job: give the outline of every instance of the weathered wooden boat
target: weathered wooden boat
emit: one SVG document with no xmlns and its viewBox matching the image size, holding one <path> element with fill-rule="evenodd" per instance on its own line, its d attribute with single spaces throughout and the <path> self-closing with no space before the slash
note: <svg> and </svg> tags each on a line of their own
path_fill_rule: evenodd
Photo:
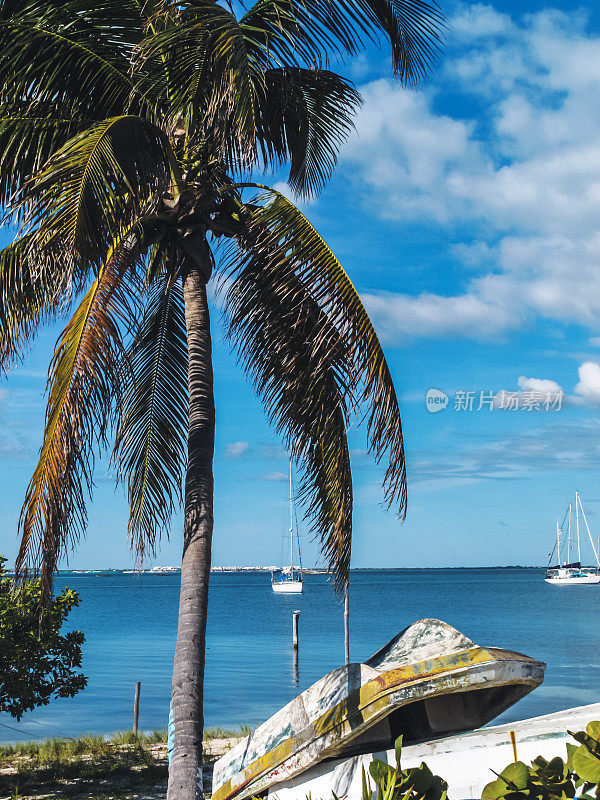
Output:
<svg viewBox="0 0 600 800">
<path fill-rule="evenodd" d="M 334 670 L 307 689 L 216 762 L 213 775 L 212 800 L 242 799 L 263 793 L 273 784 L 288 780 L 326 759 L 357 755 L 391 747 L 401 733 L 407 743 L 478 728 L 519 700 L 542 682 L 546 664 L 518 653 L 493 647 L 482 648 L 446 623 L 433 619 L 423 619 L 409 626 L 363 664 L 351 664 Z"/>
</svg>

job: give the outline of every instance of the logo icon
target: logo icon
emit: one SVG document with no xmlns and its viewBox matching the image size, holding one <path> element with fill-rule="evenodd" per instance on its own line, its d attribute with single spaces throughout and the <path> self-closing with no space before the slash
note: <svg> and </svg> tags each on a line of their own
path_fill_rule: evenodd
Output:
<svg viewBox="0 0 600 800">
<path fill-rule="evenodd" d="M 431 413 L 436 413 L 446 408 L 449 400 L 448 395 L 436 388 L 430 388 L 426 394 L 426 408 Z"/>
</svg>

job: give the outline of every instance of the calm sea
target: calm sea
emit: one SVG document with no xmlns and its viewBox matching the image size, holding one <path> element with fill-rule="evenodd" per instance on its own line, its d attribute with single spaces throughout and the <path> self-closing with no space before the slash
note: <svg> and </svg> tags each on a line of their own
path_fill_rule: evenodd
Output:
<svg viewBox="0 0 600 800">
<path fill-rule="evenodd" d="M 362 661 L 408 624 L 424 616 L 443 619 L 480 644 L 510 648 L 545 661 L 548 665 L 544 684 L 501 717 L 505 722 L 600 700 L 600 587 L 552 587 L 544 583 L 540 569 L 496 570 L 456 569 L 438 570 L 353 571 L 351 581 L 351 660 Z M 307 576 L 303 596 L 273 595 L 268 574 L 214 574 L 211 579 L 206 676 L 205 724 L 233 729 L 243 724 L 258 724 L 324 674 L 343 663 L 343 608 L 324 575 Z M 107 577 L 92 575 L 60 575 L 56 588 L 67 585 L 80 591 L 81 605 L 70 616 L 70 626 L 86 632 L 84 671 L 89 678 L 88 688 L 74 699 L 56 701 L 25 716 L 20 722 L 0 715 L 0 741 L 27 738 L 3 725 L 9 725 L 36 737 L 73 735 L 85 732 L 110 732 L 131 727 L 135 681 L 142 681 L 140 725 L 145 730 L 165 727 L 168 713 L 171 674 L 177 617 L 179 575 L 138 575 L 114 573 Z M 298 674 L 294 673 L 291 646 L 292 610 L 300 609 L 300 649 Z"/>
</svg>

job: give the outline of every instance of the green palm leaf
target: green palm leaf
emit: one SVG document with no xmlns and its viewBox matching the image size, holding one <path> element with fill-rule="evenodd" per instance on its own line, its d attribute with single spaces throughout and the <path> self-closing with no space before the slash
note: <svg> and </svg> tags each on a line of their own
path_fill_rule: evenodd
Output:
<svg viewBox="0 0 600 800">
<path fill-rule="evenodd" d="M 141 561 L 147 548 L 153 552 L 160 533 L 168 524 L 177 500 L 181 500 L 182 477 L 186 461 L 186 438 L 188 393 L 187 380 L 187 346 L 181 282 L 165 272 L 156 282 L 138 334 L 129 352 L 130 373 L 124 396 L 113 456 L 118 464 L 120 478 L 127 481 L 130 508 L 129 531 L 133 547 Z"/>
<path fill-rule="evenodd" d="M 404 85 L 413 85 L 426 76 L 436 59 L 442 43 L 443 17 L 436 2 L 429 3 L 424 0 L 297 0 L 299 6 L 312 18 L 315 31 L 320 30 L 331 39 L 330 51 L 340 56 L 345 52 L 356 54 L 363 46 L 366 39 L 378 42 L 384 35 L 392 45 L 393 66 L 397 76 Z"/>
<path fill-rule="evenodd" d="M 30 252 L 30 235 L 18 239 L 0 252 L 0 372 L 6 371 L 13 361 L 23 355 L 26 347 L 41 322 L 50 313 L 57 310 L 70 292 L 66 274 L 60 267 L 60 263 L 55 253 L 48 251 L 43 257 L 35 258 Z"/>
<path fill-rule="evenodd" d="M 84 118 L 74 116 L 70 108 L 62 108 L 55 103 L 28 102 L 0 104 L 0 202 L 6 203 L 32 175 L 40 170 L 49 158 L 73 136 L 89 125 L 90 121 Z"/>
<path fill-rule="evenodd" d="M 46 592 L 50 589 L 58 557 L 79 535 L 86 524 L 85 487 L 91 492 L 94 461 L 93 442 L 105 440 L 112 409 L 120 390 L 122 354 L 122 328 L 128 326 L 134 313 L 135 296 L 126 277 L 139 255 L 134 238 L 130 230 L 114 243 L 100 272 L 62 334 L 50 365 L 47 411 L 43 442 L 39 460 L 27 490 L 20 520 L 22 539 L 15 569 L 22 572 L 31 564 L 41 564 L 41 577 Z"/>
<path fill-rule="evenodd" d="M 0 4 L 0 81 L 4 88 L 4 97 L 19 97 L 24 100 L 59 103 L 72 106 L 73 110 L 96 119 L 121 113 L 128 107 L 133 84 L 129 71 L 128 50 L 140 40 L 142 33 L 141 21 L 133 3 L 107 0 L 95 4 L 87 0 L 3 0 Z"/>
<path fill-rule="evenodd" d="M 347 399 L 349 394 L 344 375 L 349 354 L 345 342 L 286 262 L 267 256 L 262 248 L 249 257 L 227 293 L 227 306 L 230 317 L 229 334 L 237 349 L 241 362 L 253 381 L 271 420 L 303 468 L 301 491 L 313 533 L 320 538 L 323 554 L 336 579 L 338 589 L 344 585 L 349 572 L 351 549 L 353 491 L 346 431 L 348 418 Z"/>
<path fill-rule="evenodd" d="M 349 83 L 334 73 L 322 70 L 311 70 L 298 67 L 287 67 L 266 70 L 264 91 L 259 94 L 259 106 L 257 116 L 257 143 L 262 152 L 262 160 L 268 167 L 290 161 L 289 184 L 299 196 L 306 197 L 315 194 L 324 186 L 336 165 L 338 150 L 353 127 L 352 116 L 360 102 L 360 95 Z"/>
<path fill-rule="evenodd" d="M 383 484 L 387 505 L 395 505 L 401 517 L 406 514 L 406 470 L 400 413 L 392 378 L 380 342 L 359 296 L 339 261 L 305 216 L 280 193 L 269 190 L 255 201 L 263 206 L 253 206 L 252 217 L 248 224 L 248 237 L 243 244 L 242 264 L 247 265 L 261 258 L 273 271 L 291 269 L 321 309 L 329 323 L 347 343 L 348 353 L 343 369 L 349 391 L 356 396 L 357 407 L 366 408 L 367 436 L 370 450 L 378 463 L 385 457 L 388 463 Z"/>
<path fill-rule="evenodd" d="M 256 91 L 262 79 L 261 61 L 257 59 L 245 35 L 245 31 L 233 13 L 210 0 L 197 0 L 188 7 L 183 6 L 175 21 L 169 17 L 163 26 L 154 30 L 141 44 L 136 58 L 141 70 L 147 74 L 140 85 L 144 87 L 144 96 L 154 103 L 159 102 L 160 97 L 168 98 L 170 119 L 186 118 L 189 135 L 222 137 L 226 131 L 233 131 L 238 151 L 249 153 L 254 148 Z"/>
<path fill-rule="evenodd" d="M 105 120 L 70 140 L 22 192 L 19 205 L 26 210 L 28 225 L 35 230 L 34 240 L 36 248 L 61 247 L 68 259 L 79 255 L 84 260 L 99 264 L 113 240 L 118 238 L 133 218 L 137 218 L 157 204 L 161 195 L 169 185 L 175 160 L 166 136 L 152 122 L 140 117 L 128 115 Z"/>
</svg>

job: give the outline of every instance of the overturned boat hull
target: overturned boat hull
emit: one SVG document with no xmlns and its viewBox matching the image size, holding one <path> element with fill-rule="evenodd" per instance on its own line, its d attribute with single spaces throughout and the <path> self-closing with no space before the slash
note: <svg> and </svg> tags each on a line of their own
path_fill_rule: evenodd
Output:
<svg viewBox="0 0 600 800">
<path fill-rule="evenodd" d="M 448 784 L 448 796 L 452 798 L 481 798 L 484 786 L 515 759 L 511 734 L 513 734 L 519 760 L 529 764 L 540 754 L 549 761 L 555 756 L 565 756 L 565 744 L 575 742 L 568 731 L 584 730 L 589 722 L 600 719 L 600 702 L 546 715 L 412 744 L 402 748 L 402 768 L 409 769 L 425 762 L 433 773 L 443 778 Z M 363 770 L 368 777 L 370 763 L 376 758 L 394 766 L 396 761 L 395 749 L 391 748 L 362 755 L 321 762 L 294 779 L 270 786 L 268 792 L 268 800 L 304 800 L 308 797 L 317 798 L 331 798 L 335 796 L 349 800 L 363 800 L 362 784 Z"/>
<path fill-rule="evenodd" d="M 363 664 L 351 664 L 333 671 L 315 683 L 259 727 L 215 764 L 213 778 L 213 800 L 241 799 L 259 794 L 274 784 L 291 779 L 325 759 L 345 757 L 389 747 L 403 733 L 405 743 L 477 728 L 494 718 L 542 682 L 545 664 L 523 655 L 498 648 L 482 648 L 445 623 L 431 618 L 412 624 Z"/>
</svg>

